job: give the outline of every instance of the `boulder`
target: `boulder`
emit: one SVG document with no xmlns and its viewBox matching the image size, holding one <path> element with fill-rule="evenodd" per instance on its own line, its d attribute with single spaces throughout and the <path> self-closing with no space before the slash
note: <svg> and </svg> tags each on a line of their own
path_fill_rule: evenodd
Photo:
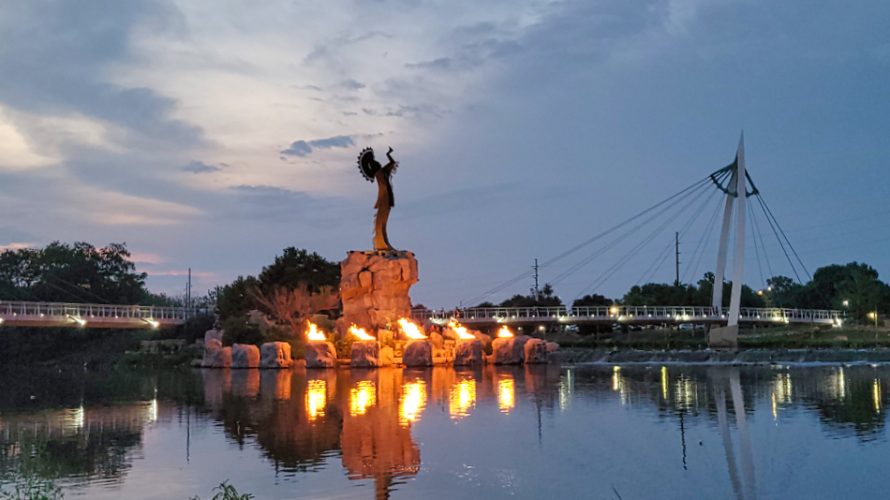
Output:
<svg viewBox="0 0 890 500">
<path fill-rule="evenodd" d="M 550 353 L 556 352 L 559 348 L 559 344 L 555 342 L 551 342 L 549 340 L 546 344 L 547 352 Z"/>
<path fill-rule="evenodd" d="M 473 366 L 482 364 L 484 360 L 482 342 L 479 340 L 463 340 L 456 344 L 453 364 L 456 366 Z"/>
<path fill-rule="evenodd" d="M 260 352 L 258 347 L 254 345 L 236 343 L 232 347 L 232 359 L 231 364 L 232 368 L 258 368 L 260 365 Z"/>
<path fill-rule="evenodd" d="M 221 345 L 223 338 L 223 330 L 218 330 L 212 329 L 205 332 L 204 341 L 205 347 L 209 341 L 214 340 L 218 341 Z"/>
<path fill-rule="evenodd" d="M 333 368 L 337 366 L 337 354 L 334 344 L 330 342 L 308 342 L 305 348 L 306 368 Z"/>
<path fill-rule="evenodd" d="M 391 366 L 394 364 L 394 351 L 392 347 L 386 346 L 384 345 L 379 348 L 378 355 L 378 366 L 382 367 Z"/>
<path fill-rule="evenodd" d="M 530 338 L 526 336 L 516 336 L 508 338 L 495 338 L 492 342 L 492 354 L 491 359 L 494 364 L 513 365 L 520 364 L 524 361 L 525 349 L 525 344 Z"/>
<path fill-rule="evenodd" d="M 427 340 L 412 340 L 405 345 L 402 360 L 402 364 L 408 367 L 425 367 L 433 365 L 433 361 L 432 344 Z"/>
<path fill-rule="evenodd" d="M 232 351 L 231 347 L 223 347 L 220 340 L 212 339 L 204 344 L 204 353 L 201 366 L 207 368 L 227 368 L 231 367 L 232 361 Z"/>
<path fill-rule="evenodd" d="M 532 338 L 525 343 L 524 350 L 524 359 L 526 364 L 530 364 L 547 363 L 548 359 L 548 355 L 547 344 L 544 340 L 536 338 Z"/>
<path fill-rule="evenodd" d="M 291 347 L 289 343 L 285 342 L 268 342 L 262 344 L 260 350 L 261 357 L 260 364 L 261 368 L 273 369 L 288 368 L 293 367 L 293 360 L 291 356 Z"/>
<path fill-rule="evenodd" d="M 379 366 L 379 343 L 375 340 L 373 341 L 356 341 L 352 343 L 350 366 L 356 368 L 371 368 Z"/>
</svg>

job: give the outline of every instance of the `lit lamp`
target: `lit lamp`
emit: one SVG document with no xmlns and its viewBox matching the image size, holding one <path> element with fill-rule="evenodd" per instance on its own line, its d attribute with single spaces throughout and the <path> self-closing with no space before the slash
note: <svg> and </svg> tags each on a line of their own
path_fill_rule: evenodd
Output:
<svg viewBox="0 0 890 500">
<path fill-rule="evenodd" d="M 306 336 L 307 342 L 305 352 L 307 368 L 332 368 L 336 367 L 337 359 L 337 354 L 334 344 L 328 341 L 324 332 L 315 324 L 311 322 L 307 322 Z"/>
<path fill-rule="evenodd" d="M 482 364 L 484 360 L 482 342 L 469 332 L 466 327 L 455 321 L 449 322 L 449 328 L 457 335 L 457 341 L 455 349 L 454 365 L 459 366 L 470 366 Z"/>
<path fill-rule="evenodd" d="M 433 362 L 432 345 L 418 325 L 405 318 L 400 318 L 398 324 L 401 332 L 408 340 L 404 347 L 403 352 L 402 363 L 408 367 L 415 367 L 432 366 Z"/>
</svg>

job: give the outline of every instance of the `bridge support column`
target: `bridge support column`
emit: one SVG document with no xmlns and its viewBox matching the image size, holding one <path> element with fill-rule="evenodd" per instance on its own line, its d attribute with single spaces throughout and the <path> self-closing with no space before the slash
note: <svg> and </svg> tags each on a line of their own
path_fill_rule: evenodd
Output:
<svg viewBox="0 0 890 500">
<path fill-rule="evenodd" d="M 740 301 L 743 284 L 744 268 L 744 255 L 746 204 L 747 194 L 744 151 L 744 139 L 742 135 L 739 144 L 732 176 L 729 186 L 733 187 L 727 194 L 717 265 L 713 290 L 712 303 L 718 312 L 722 312 L 722 301 L 723 279 L 727 256 L 729 227 L 733 210 L 732 205 L 737 204 L 733 255 L 732 286 L 726 327 L 712 328 L 709 333 L 709 346 L 719 348 L 735 348 L 738 344 L 738 323 L 740 312 Z"/>
</svg>

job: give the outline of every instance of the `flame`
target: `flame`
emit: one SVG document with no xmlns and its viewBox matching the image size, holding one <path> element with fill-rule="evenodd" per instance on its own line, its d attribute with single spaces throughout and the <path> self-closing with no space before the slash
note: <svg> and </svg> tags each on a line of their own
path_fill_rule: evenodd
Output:
<svg viewBox="0 0 890 500">
<path fill-rule="evenodd" d="M 376 387 L 374 383 L 370 381 L 359 381 L 356 385 L 350 392 L 350 415 L 355 416 L 364 415 L 368 409 L 376 404 Z"/>
<path fill-rule="evenodd" d="M 349 328 L 349 333 L 353 334 L 360 340 L 364 341 L 375 340 L 375 338 L 368 333 L 365 329 L 358 326 L 354 324 Z"/>
<path fill-rule="evenodd" d="M 307 322 L 308 324 L 308 328 L 306 331 L 308 341 L 313 342 L 323 342 L 327 340 L 325 335 L 322 330 L 318 329 L 317 325 L 311 322 Z"/>
<path fill-rule="evenodd" d="M 451 418 L 457 420 L 469 414 L 468 410 L 474 406 L 476 401 L 476 381 L 471 379 L 462 380 L 452 387 L 449 400 L 449 411 Z"/>
<path fill-rule="evenodd" d="M 458 336 L 459 339 L 464 340 L 473 340 L 476 338 L 473 334 L 469 333 L 466 327 L 457 322 L 452 320 L 448 325 Z"/>
<path fill-rule="evenodd" d="M 498 385 L 498 402 L 500 411 L 505 414 L 510 412 L 515 406 L 515 387 L 513 377 L 500 379 Z"/>
<path fill-rule="evenodd" d="M 510 330 L 508 326 L 504 325 L 498 330 L 497 337 L 500 338 L 510 338 L 514 337 L 514 333 Z"/>
<path fill-rule="evenodd" d="M 422 331 L 416 324 L 405 318 L 398 319 L 398 323 L 403 333 L 409 338 L 415 340 L 425 339 L 427 338 Z"/>
<path fill-rule="evenodd" d="M 419 419 L 425 407 L 427 398 L 426 387 L 423 381 L 419 380 L 412 383 L 407 383 L 403 385 L 403 391 L 399 413 L 400 417 L 400 422 L 403 426 L 407 426 Z"/>
<path fill-rule="evenodd" d="M 308 415 L 308 419 L 311 423 L 319 417 L 325 416 L 326 400 L 326 382 L 323 380 L 309 380 L 306 396 L 306 410 Z"/>
</svg>

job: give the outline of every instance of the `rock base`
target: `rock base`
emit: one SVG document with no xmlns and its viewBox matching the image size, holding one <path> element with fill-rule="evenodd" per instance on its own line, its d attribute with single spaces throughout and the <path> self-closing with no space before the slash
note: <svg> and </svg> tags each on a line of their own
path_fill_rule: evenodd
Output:
<svg viewBox="0 0 890 500">
<path fill-rule="evenodd" d="M 260 362 L 260 368 L 273 369 L 289 368 L 293 366 L 293 360 L 291 356 L 291 347 L 289 343 L 285 342 L 269 342 L 261 345 L 260 352 L 261 357 Z"/>
<path fill-rule="evenodd" d="M 733 326 L 721 327 L 714 327 L 709 330 L 708 346 L 712 348 L 725 349 L 736 349 L 738 346 L 738 325 Z"/>
<path fill-rule="evenodd" d="M 346 259 L 340 263 L 341 272 L 340 295 L 343 306 L 342 326 L 347 327 L 353 323 L 374 331 L 385 329 L 397 323 L 397 319 L 410 316 L 411 303 L 409 295 L 409 288 L 418 281 L 417 261 L 413 253 L 406 251 L 393 252 L 349 251 Z"/>
<path fill-rule="evenodd" d="M 232 361 L 232 348 L 222 346 L 222 338 L 223 332 L 216 330 L 210 330 L 205 333 L 204 342 L 204 351 L 201 366 L 207 368 L 227 368 L 231 367 Z"/>
<path fill-rule="evenodd" d="M 507 365 L 514 365 L 523 363 L 525 354 L 525 344 L 530 338 L 526 336 L 516 336 L 508 338 L 495 338 L 492 342 L 492 353 L 491 360 L 494 364 Z"/>
<path fill-rule="evenodd" d="M 427 340 L 412 340 L 405 345 L 403 353 L 402 364 L 408 367 L 427 367 L 433 365 L 433 351 L 431 342 Z"/>
<path fill-rule="evenodd" d="M 306 346 L 306 368 L 333 368 L 337 366 L 337 354 L 334 344 L 330 342 L 309 342 Z"/>
<path fill-rule="evenodd" d="M 453 364 L 456 366 L 473 366 L 480 365 L 484 362 L 482 342 L 479 340 L 461 340 L 456 344 Z"/>
<path fill-rule="evenodd" d="M 254 345 L 244 344 L 234 344 L 232 347 L 232 357 L 231 368 L 258 368 L 260 365 L 260 352 L 258 347 Z"/>
<path fill-rule="evenodd" d="M 349 366 L 355 368 L 372 368 L 392 366 L 394 362 L 394 352 L 391 347 L 385 346 L 376 341 L 357 341 L 352 344 Z"/>
<path fill-rule="evenodd" d="M 539 364 L 548 362 L 548 354 L 547 343 L 543 340 L 535 338 L 531 338 L 525 343 L 524 350 L 524 362 L 527 364 Z"/>
</svg>

